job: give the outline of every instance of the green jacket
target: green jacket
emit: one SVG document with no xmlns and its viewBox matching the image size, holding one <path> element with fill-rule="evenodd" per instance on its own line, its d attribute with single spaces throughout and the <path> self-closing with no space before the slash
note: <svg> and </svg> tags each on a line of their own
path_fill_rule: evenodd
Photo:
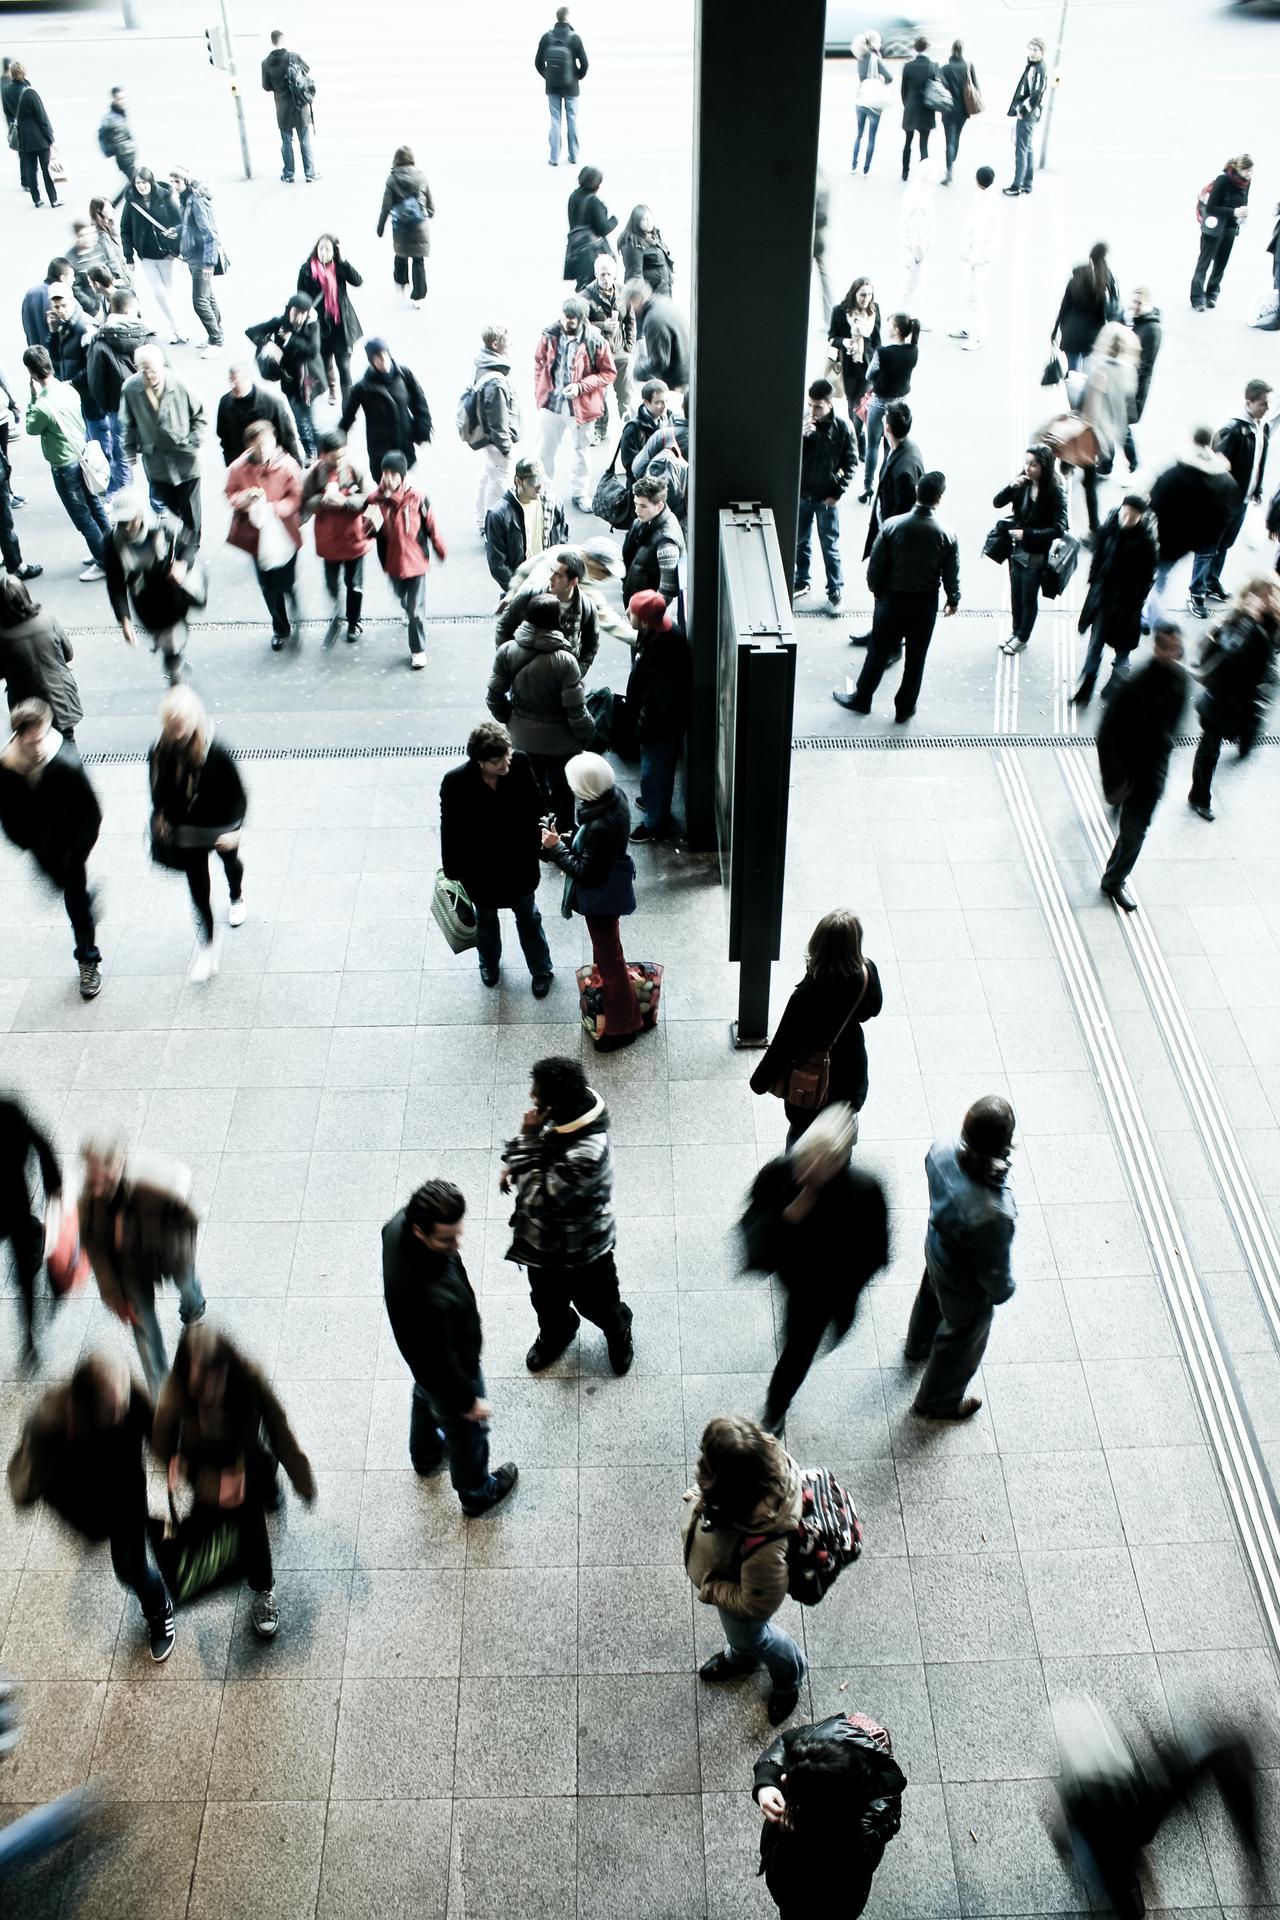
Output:
<svg viewBox="0 0 1280 1920">
<path fill-rule="evenodd" d="M 86 438 L 79 396 L 71 385 L 52 378 L 31 400 L 27 408 L 25 422 L 27 435 L 39 436 L 43 455 L 52 469 L 57 470 L 76 464 L 84 451 Z"/>
</svg>

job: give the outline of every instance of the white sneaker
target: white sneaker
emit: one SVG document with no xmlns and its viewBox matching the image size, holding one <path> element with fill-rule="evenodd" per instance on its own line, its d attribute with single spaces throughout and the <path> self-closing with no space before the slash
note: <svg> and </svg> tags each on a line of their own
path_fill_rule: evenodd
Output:
<svg viewBox="0 0 1280 1920">
<path fill-rule="evenodd" d="M 78 576 L 79 581 L 83 583 L 92 583 L 100 581 L 106 578 L 105 570 L 94 562 L 89 560 L 81 569 Z"/>
<path fill-rule="evenodd" d="M 425 669 L 427 662 L 425 652 L 415 653 L 410 655 L 411 667 L 416 670 L 420 670 Z"/>
<path fill-rule="evenodd" d="M 197 948 L 188 973 L 188 980 L 197 983 L 207 982 L 219 969 L 221 938 L 219 931 L 215 929 L 213 939 L 207 944 L 201 943 Z"/>
<path fill-rule="evenodd" d="M 982 345 L 981 341 L 972 337 L 966 337 L 962 344 L 962 349 L 967 351 L 980 349 Z"/>
<path fill-rule="evenodd" d="M 231 927 L 236 928 L 243 924 L 247 915 L 247 907 L 242 895 L 241 897 L 230 902 L 228 914 L 228 922 Z"/>
</svg>

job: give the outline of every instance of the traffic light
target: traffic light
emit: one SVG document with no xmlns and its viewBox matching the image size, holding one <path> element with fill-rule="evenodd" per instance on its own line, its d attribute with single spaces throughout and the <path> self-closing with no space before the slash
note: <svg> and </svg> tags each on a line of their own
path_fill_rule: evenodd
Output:
<svg viewBox="0 0 1280 1920">
<path fill-rule="evenodd" d="M 209 62 L 214 68 L 225 71 L 229 68 L 229 54 L 226 35 L 220 24 L 204 29 Z"/>
</svg>

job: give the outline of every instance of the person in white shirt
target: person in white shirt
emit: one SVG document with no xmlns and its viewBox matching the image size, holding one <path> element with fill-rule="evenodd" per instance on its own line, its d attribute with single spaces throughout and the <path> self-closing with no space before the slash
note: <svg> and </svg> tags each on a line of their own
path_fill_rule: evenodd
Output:
<svg viewBox="0 0 1280 1920">
<path fill-rule="evenodd" d="M 928 259 L 933 250 L 936 235 L 935 196 L 943 171 L 943 160 L 936 157 L 924 160 L 903 194 L 900 227 L 905 278 L 904 283 L 903 306 L 912 313 L 920 313 L 926 304 L 922 290 Z"/>
<path fill-rule="evenodd" d="M 993 168 L 983 165 L 976 170 L 975 191 L 970 202 L 960 256 L 968 269 L 963 324 L 952 332 L 951 337 L 960 340 L 966 351 L 981 347 L 986 330 L 986 294 L 990 268 L 998 252 L 998 207 L 993 190 L 995 175 Z"/>
</svg>

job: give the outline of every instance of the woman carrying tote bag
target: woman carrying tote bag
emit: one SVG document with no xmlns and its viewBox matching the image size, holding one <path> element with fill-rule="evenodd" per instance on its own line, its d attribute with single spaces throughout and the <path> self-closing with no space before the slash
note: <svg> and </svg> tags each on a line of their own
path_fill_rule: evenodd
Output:
<svg viewBox="0 0 1280 1920">
<path fill-rule="evenodd" d="M 632 1045 L 642 1029 L 641 1011 L 622 950 L 618 920 L 635 910 L 634 865 L 627 850 L 630 831 L 630 805 L 616 787 L 613 770 L 601 755 L 584 751 L 570 759 L 564 769 L 567 782 L 576 799 L 577 830 L 568 846 L 553 827 L 542 832 L 542 853 L 568 876 L 563 910 L 568 918 L 575 912 L 584 916 L 603 990 L 605 1031 L 596 1040 L 597 1052 L 608 1052 Z"/>
<path fill-rule="evenodd" d="M 877 31 L 870 30 L 857 36 L 852 45 L 853 55 L 857 63 L 858 81 L 856 96 L 856 133 L 851 170 L 856 175 L 864 131 L 867 135 L 867 147 L 862 171 L 865 175 L 870 170 L 882 109 L 893 96 L 892 77 L 881 55 L 881 37 Z"/>
<path fill-rule="evenodd" d="M 863 955 L 861 919 L 845 908 L 826 914 L 813 930 L 807 950 L 805 976 L 793 991 L 771 1041 L 749 1083 L 757 1095 L 772 1093 L 782 1096 L 789 1127 L 786 1145 L 791 1146 L 829 1103 L 841 1101 L 850 1104 L 856 1120 L 868 1093 L 868 1067 L 863 1025 L 882 1011 L 883 999 L 877 968 Z"/>
</svg>

